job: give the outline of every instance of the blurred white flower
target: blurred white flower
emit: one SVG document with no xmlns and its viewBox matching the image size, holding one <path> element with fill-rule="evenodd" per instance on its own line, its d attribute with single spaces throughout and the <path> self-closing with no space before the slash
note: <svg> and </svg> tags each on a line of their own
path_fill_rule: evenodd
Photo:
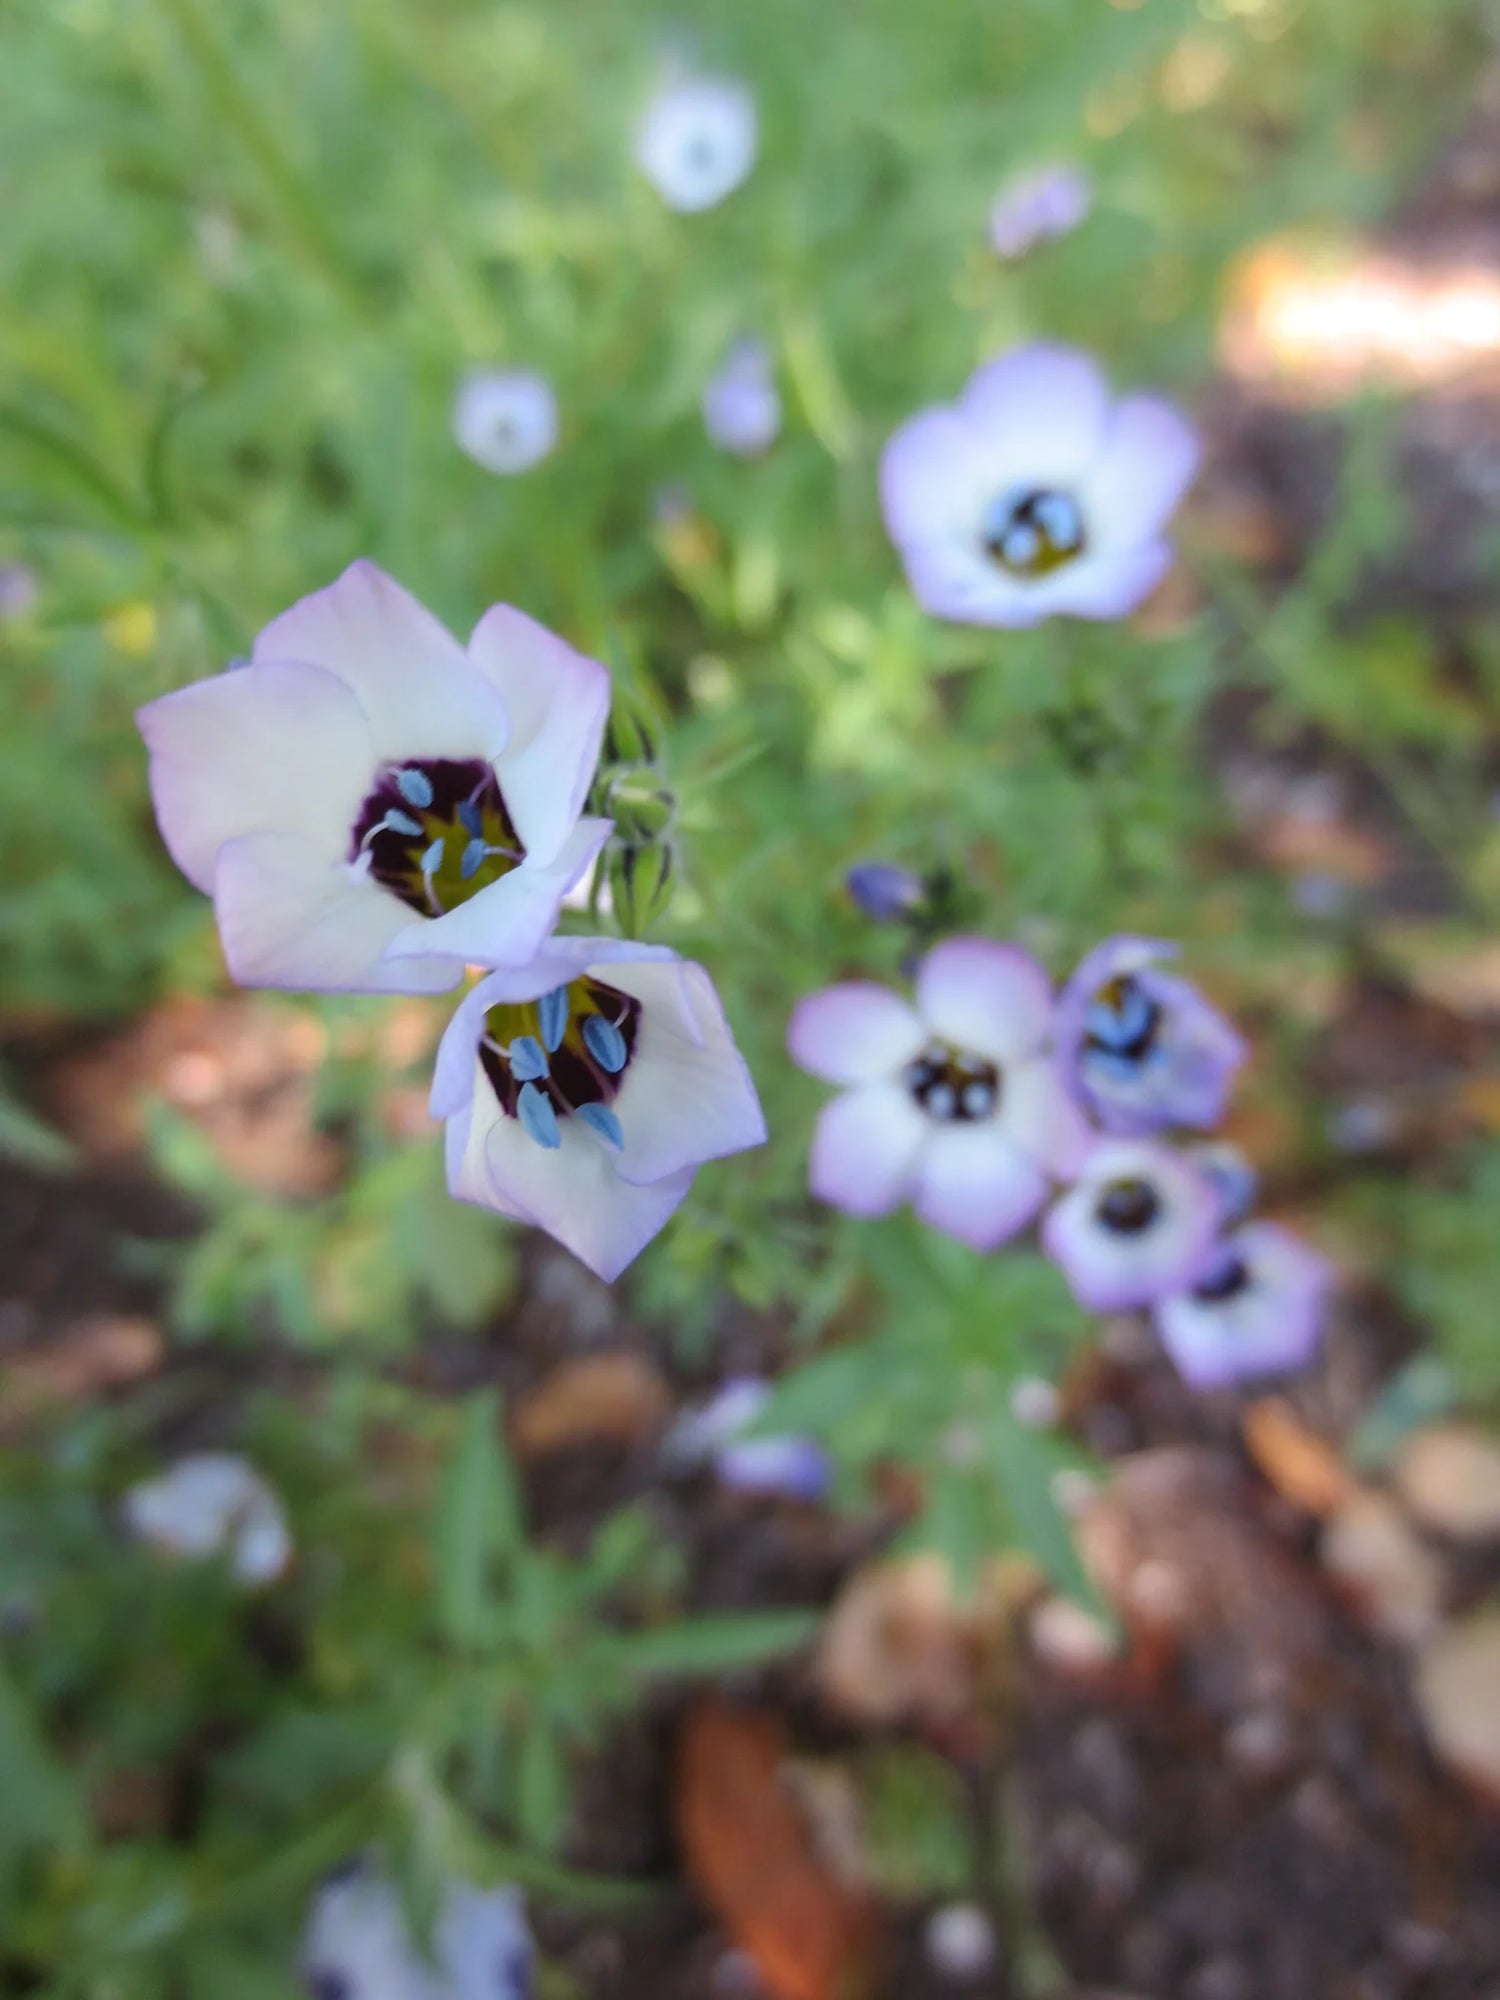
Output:
<svg viewBox="0 0 1500 2000">
<path fill-rule="evenodd" d="M 460 383 L 452 413 L 453 435 L 462 450 L 484 468 L 501 475 L 514 475 L 530 470 L 546 458 L 555 447 L 558 433 L 558 413 L 555 395 L 547 379 L 533 370 L 478 369 L 470 371 Z"/>
<path fill-rule="evenodd" d="M 277 1495 L 245 1459 L 230 1453 L 199 1453 L 182 1458 L 161 1475 L 130 1487 L 123 1500 L 123 1514 L 128 1527 L 136 1536 L 165 1553 L 188 1560 L 222 1555 L 237 1582 L 250 1586 L 271 1582 L 286 1568 L 294 1548 Z"/>
<path fill-rule="evenodd" d="M 750 457 L 766 452 L 781 429 L 782 408 L 772 369 L 771 354 L 763 341 L 751 338 L 737 342 L 704 390 L 701 407 L 705 426 L 712 443 L 733 455 Z"/>
<path fill-rule="evenodd" d="M 733 79 L 702 76 L 679 79 L 665 85 L 654 95 L 635 132 L 635 161 L 669 207 L 682 212 L 697 212 L 716 206 L 746 179 L 756 159 L 759 123 L 753 96 L 743 84 Z"/>
<path fill-rule="evenodd" d="M 511 1887 L 483 1891 L 463 1880 L 451 1879 L 443 1894 L 429 1960 L 419 1953 L 409 1931 L 398 1894 L 388 1881 L 362 1867 L 327 1884 L 314 1898 L 302 1954 L 305 1981 L 314 2000 L 527 2000 L 531 1986 L 534 1955 L 519 1891 Z"/>
<path fill-rule="evenodd" d="M 1089 214 L 1092 197 L 1090 179 L 1080 167 L 1064 165 L 1050 165 L 1017 174 L 1004 185 L 991 207 L 989 227 L 991 243 L 998 256 L 1017 259 L 1041 243 L 1056 240 L 1079 226 Z"/>
<path fill-rule="evenodd" d="M 689 1410 L 676 1422 L 665 1443 L 667 1462 L 683 1471 L 709 1465 L 724 1484 L 743 1493 L 816 1501 L 825 1496 L 832 1476 L 826 1456 L 811 1439 L 797 1435 L 742 1436 L 758 1419 L 773 1395 L 771 1383 L 755 1377 L 735 1377 L 726 1382 L 707 1403 Z"/>
</svg>

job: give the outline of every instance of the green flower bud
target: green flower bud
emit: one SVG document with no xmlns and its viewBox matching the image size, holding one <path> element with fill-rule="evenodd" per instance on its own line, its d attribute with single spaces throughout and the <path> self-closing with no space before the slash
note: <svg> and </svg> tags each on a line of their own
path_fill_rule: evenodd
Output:
<svg viewBox="0 0 1500 2000">
<path fill-rule="evenodd" d="M 675 853 L 670 841 L 639 843 L 611 840 L 606 851 L 606 871 L 615 917 L 624 936 L 634 938 L 643 937 L 652 921 L 666 910 L 675 877 Z"/>
<path fill-rule="evenodd" d="M 618 772 L 610 780 L 606 790 L 604 810 L 615 821 L 617 836 L 623 840 L 641 843 L 660 839 L 668 832 L 675 817 L 676 805 L 675 795 L 648 766 L 635 766 Z"/>
</svg>

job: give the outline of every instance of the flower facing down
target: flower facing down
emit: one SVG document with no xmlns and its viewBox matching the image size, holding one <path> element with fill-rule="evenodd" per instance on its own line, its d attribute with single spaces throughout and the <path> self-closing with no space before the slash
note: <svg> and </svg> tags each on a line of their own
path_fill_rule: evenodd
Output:
<svg viewBox="0 0 1500 2000">
<path fill-rule="evenodd" d="M 579 817 L 595 768 L 609 701 L 608 672 L 508 605 L 488 610 L 465 649 L 414 598 L 372 564 L 361 562 L 275 620 L 257 637 L 250 663 L 152 701 L 137 716 L 150 751 L 152 795 L 166 847 L 191 882 L 212 895 L 229 971 L 241 984 L 319 990 L 435 992 L 459 983 L 465 962 L 518 965 L 534 955 L 554 927 L 562 895 L 582 876 L 610 833 L 608 820 Z"/>
<path fill-rule="evenodd" d="M 713 444 L 736 456 L 753 457 L 767 451 L 780 432 L 782 414 L 781 403 L 773 374 L 770 354 L 762 340 L 746 339 L 736 343 L 704 391 L 701 408 L 705 427 Z"/>
<path fill-rule="evenodd" d="M 1096 620 L 1118 618 L 1138 606 L 1163 578 L 1172 556 L 1162 531 L 1197 469 L 1195 434 L 1174 407 L 1152 396 L 1130 396 L 1112 405 L 1104 378 L 1087 354 L 1035 344 L 990 361 L 973 376 L 955 405 L 927 410 L 900 427 L 884 449 L 880 477 L 884 517 L 919 602 L 936 616 L 986 626 L 1027 627 L 1059 612 Z"/>
<path fill-rule="evenodd" d="M 244 1458 L 228 1453 L 199 1453 L 182 1458 L 162 1474 L 129 1488 L 122 1503 L 123 1520 L 134 1535 L 165 1554 L 189 1561 L 221 1556 L 237 1582 L 250 1587 L 271 1582 L 286 1569 L 294 1549 L 277 1494 Z"/>
<path fill-rule="evenodd" d="M 1174 945 L 1133 937 L 1116 937 L 1100 945 L 1085 958 L 1063 989 L 1058 1008 L 1057 1039 L 1060 1061 L 1082 1107 L 1110 1132 L 1140 1135 L 1173 1126 L 1211 1128 L 1222 1116 L 1235 1072 L 1249 1053 L 1244 1040 L 1189 982 L 1157 969 L 1157 961 L 1176 955 Z"/>
<path fill-rule="evenodd" d="M 1045 974 L 1027 952 L 982 938 L 958 936 L 935 947 L 917 966 L 914 1005 L 890 990 L 864 981 L 835 986 L 802 1000 L 788 1024 L 788 1046 L 794 1061 L 814 1075 L 847 1089 L 820 1114 L 811 1154 L 810 1185 L 814 1196 L 861 1217 L 883 1216 L 908 1200 L 925 1222 L 981 1251 L 993 1249 L 1023 1229 L 1040 1210 L 1052 1177 L 1067 1178 L 1078 1170 L 1088 1148 L 1088 1132 L 1047 1051 L 1053 1001 Z"/>
<path fill-rule="evenodd" d="M 605 1280 L 612 1280 L 660 1230 L 682 1201 L 700 1164 L 761 1144 L 767 1136 L 756 1092 L 706 972 L 665 949 L 618 940 L 554 938 L 531 966 L 492 973 L 466 994 L 440 1044 L 431 1099 L 432 1114 L 445 1120 L 448 1181 L 452 1195 L 542 1228 Z"/>
<path fill-rule="evenodd" d="M 1243 1378 L 1296 1371 L 1310 1361 L 1321 1339 L 1334 1270 L 1328 1261 L 1278 1224 L 1257 1221 L 1225 1235 L 1194 1285 L 1158 1302 L 1153 1316 L 1160 1336 L 1180 1374 L 1193 1387 L 1212 1388 Z"/>
<path fill-rule="evenodd" d="M 722 1484 L 743 1493 L 815 1501 L 825 1496 L 831 1475 L 826 1456 L 812 1439 L 793 1435 L 744 1436 L 761 1415 L 773 1393 L 771 1384 L 758 1378 L 740 1377 L 729 1380 L 706 1404 L 681 1418 L 667 1438 L 666 1453 L 669 1462 L 685 1469 L 710 1464 Z"/>
<path fill-rule="evenodd" d="M 456 1877 L 446 1884 L 440 1901 L 430 1958 L 414 1940 L 395 1886 L 361 1865 L 327 1883 L 314 1898 L 302 1950 L 303 1975 L 311 2000 L 531 2000 L 534 1953 L 519 1891 L 509 1886 L 485 1891 Z"/>
<path fill-rule="evenodd" d="M 1042 1248 L 1060 1267 L 1079 1303 L 1091 1311 L 1111 1312 L 1149 1305 L 1196 1283 L 1212 1255 L 1223 1211 L 1213 1184 L 1178 1153 L 1150 1141 L 1117 1140 L 1096 1145 L 1078 1180 L 1048 1213 L 1042 1228 Z"/>
<path fill-rule="evenodd" d="M 698 212 L 715 206 L 745 181 L 755 161 L 758 142 L 758 121 L 754 97 L 743 84 L 731 78 L 686 77 L 666 84 L 651 99 L 634 136 L 636 162 L 669 207 L 682 212 Z"/>
<path fill-rule="evenodd" d="M 453 434 L 462 451 L 484 468 L 500 475 L 516 475 L 532 469 L 552 452 L 558 436 L 558 412 L 554 392 L 545 377 L 531 370 L 475 369 L 463 378 L 454 401 L 452 420 Z"/>
<path fill-rule="evenodd" d="M 1022 172 L 1006 183 L 992 205 L 989 221 L 990 242 L 998 255 L 1009 259 L 1019 258 L 1041 243 L 1052 241 L 1072 232 L 1087 218 L 1093 196 L 1088 176 L 1080 167 L 1065 165 L 1053 165 Z"/>
</svg>

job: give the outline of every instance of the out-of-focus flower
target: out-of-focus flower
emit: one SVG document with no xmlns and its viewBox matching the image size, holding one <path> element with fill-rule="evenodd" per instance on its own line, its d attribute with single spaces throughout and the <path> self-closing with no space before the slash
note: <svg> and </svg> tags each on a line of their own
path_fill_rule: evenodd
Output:
<svg viewBox="0 0 1500 2000">
<path fill-rule="evenodd" d="M 916 967 L 915 1006 L 887 988 L 861 981 L 835 986 L 802 1000 L 788 1024 L 788 1046 L 794 1061 L 817 1077 L 849 1088 L 820 1115 L 810 1160 L 810 1187 L 816 1197 L 862 1217 L 882 1216 L 909 1200 L 924 1221 L 979 1250 L 992 1250 L 1028 1225 L 1046 1198 L 1050 1176 L 1067 1179 L 1082 1164 L 1090 1136 L 1046 1049 L 1052 1022 L 1052 996 L 1042 968 L 1020 948 L 976 937 L 958 937 L 937 946 Z"/>
<path fill-rule="evenodd" d="M 669 207 L 682 212 L 698 212 L 715 206 L 745 181 L 755 161 L 758 141 L 758 121 L 754 97 L 744 84 L 732 78 L 698 76 L 679 79 L 664 85 L 652 99 L 635 131 L 636 162 Z"/>
<path fill-rule="evenodd" d="M 1188 981 L 1157 969 L 1157 961 L 1175 956 L 1175 945 L 1123 935 L 1106 941 L 1088 954 L 1062 990 L 1056 1019 L 1059 1060 L 1081 1106 L 1108 1131 L 1139 1135 L 1173 1126 L 1212 1127 L 1222 1116 L 1235 1072 L 1249 1052 L 1243 1039 Z"/>
<path fill-rule="evenodd" d="M 447 1181 L 453 1195 L 546 1230 L 603 1279 L 613 1280 L 681 1204 L 700 1164 L 761 1144 L 767 1136 L 756 1092 L 706 972 L 665 949 L 621 940 L 554 938 L 528 967 L 493 973 L 466 994 L 440 1044 L 431 1099 L 432 1114 L 446 1120 Z"/>
<path fill-rule="evenodd" d="M 1109 1312 L 1152 1304 L 1194 1285 L 1211 1259 L 1222 1215 L 1219 1197 L 1210 1181 L 1177 1152 L 1152 1142 L 1119 1140 L 1097 1145 L 1077 1181 L 1046 1216 L 1042 1231 L 1043 1248 L 1059 1265 L 1078 1301 L 1092 1311 Z"/>
<path fill-rule="evenodd" d="M 1172 556 L 1162 531 L 1197 469 L 1198 444 L 1186 420 L 1166 401 L 1138 394 L 1111 405 L 1107 385 L 1090 356 L 1047 345 L 1032 345 L 990 361 L 973 376 L 956 404 L 924 411 L 897 430 L 883 453 L 879 483 L 886 524 L 919 602 L 936 616 L 979 625 L 1026 628 L 1060 612 L 1091 619 L 1115 619 L 1136 608 L 1164 577 Z"/>
<path fill-rule="evenodd" d="M 684 1468 L 710 1464 L 722 1483 L 744 1493 L 816 1501 L 826 1493 L 831 1476 L 826 1456 L 811 1438 L 792 1435 L 771 1435 L 748 1438 L 741 1435 L 757 1421 L 773 1394 L 772 1385 L 756 1377 L 731 1378 L 705 1405 L 684 1415 L 669 1434 L 666 1447 L 668 1461 Z"/>
<path fill-rule="evenodd" d="M 873 861 L 856 865 L 847 871 L 845 883 L 851 899 L 865 915 L 878 922 L 900 921 L 920 909 L 926 897 L 926 889 L 921 879 L 911 871 L 895 864 Z"/>
<path fill-rule="evenodd" d="M 1330 1263 L 1277 1223 L 1259 1222 L 1243 1226 L 1222 1238 L 1212 1259 L 1192 1287 L 1162 1300 L 1155 1308 L 1155 1322 L 1165 1347 L 1183 1378 L 1194 1387 L 1209 1388 L 1249 1377 L 1295 1371 L 1310 1361 L 1322 1337 L 1327 1300 L 1334 1276 Z"/>
<path fill-rule="evenodd" d="M 1244 1153 L 1235 1145 L 1222 1141 L 1211 1141 L 1191 1145 L 1185 1149 L 1187 1158 L 1212 1182 L 1219 1196 L 1223 1221 L 1226 1227 L 1241 1222 L 1249 1215 L 1259 1192 L 1259 1175 Z"/>
<path fill-rule="evenodd" d="M 773 374 L 770 352 L 762 340 L 748 338 L 737 342 L 703 392 L 702 413 L 707 433 L 714 444 L 733 455 L 752 457 L 767 451 L 780 432 L 783 409 Z"/>
<path fill-rule="evenodd" d="M 440 1904 L 430 1959 L 417 1948 L 394 1885 L 361 1866 L 324 1886 L 313 1900 L 302 1952 L 303 1975 L 312 2000 L 530 2000 L 535 1955 L 519 1890 L 509 1886 L 485 1891 L 456 1877 L 447 1884 Z"/>
<path fill-rule="evenodd" d="M 39 597 L 39 588 L 35 572 L 25 564 L 19 563 L 0 564 L 0 624 L 26 618 L 35 607 Z"/>
<path fill-rule="evenodd" d="M 608 672 L 508 605 L 491 607 L 464 649 L 418 601 L 372 564 L 361 562 L 272 622 L 256 639 L 249 664 L 152 701 L 137 716 L 151 753 L 152 794 L 166 846 L 190 881 L 213 896 L 228 968 L 240 984 L 321 990 L 435 992 L 457 985 L 466 962 L 524 964 L 553 930 L 562 896 L 582 875 L 609 835 L 609 820 L 580 817 L 594 772 L 609 700 Z"/>
<path fill-rule="evenodd" d="M 1073 231 L 1088 217 L 1093 193 L 1089 177 L 1080 166 L 1056 164 L 1029 170 L 1015 176 L 1002 187 L 991 208 L 989 222 L 990 241 L 998 256 L 1017 259 L 1041 243 L 1055 240 Z"/>
<path fill-rule="evenodd" d="M 199 1453 L 182 1458 L 160 1475 L 129 1488 L 122 1502 L 122 1514 L 130 1532 L 163 1552 L 182 1559 L 225 1558 L 236 1581 L 249 1587 L 269 1583 L 282 1573 L 291 1558 L 293 1545 L 280 1503 L 270 1486 L 242 1456 L 226 1453 Z"/>
<path fill-rule="evenodd" d="M 462 378 L 452 410 L 453 435 L 462 450 L 482 467 L 497 474 L 514 475 L 531 470 L 552 452 L 558 436 L 558 410 L 552 386 L 543 375 L 530 370 L 474 369 Z"/>
</svg>

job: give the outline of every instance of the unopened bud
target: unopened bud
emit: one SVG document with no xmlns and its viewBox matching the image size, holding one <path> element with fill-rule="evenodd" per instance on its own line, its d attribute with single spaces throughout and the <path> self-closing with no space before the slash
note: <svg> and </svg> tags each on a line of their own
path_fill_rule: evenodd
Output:
<svg viewBox="0 0 1500 2000">
<path fill-rule="evenodd" d="M 634 939 L 644 936 L 651 922 L 663 912 L 669 902 L 675 874 L 675 853 L 670 841 L 633 842 L 626 840 L 612 840 L 607 851 L 607 873 L 612 906 L 623 935 Z"/>
<path fill-rule="evenodd" d="M 602 757 L 605 768 L 655 764 L 658 756 L 658 744 L 655 730 L 648 722 L 641 710 L 622 700 L 617 700 L 611 714 L 604 738 Z"/>
<path fill-rule="evenodd" d="M 920 878 L 909 870 L 887 862 L 873 861 L 856 865 L 848 871 L 845 880 L 850 897 L 865 915 L 878 922 L 899 921 L 913 914 L 925 900 L 926 891 Z"/>
<path fill-rule="evenodd" d="M 639 765 L 621 771 L 611 778 L 606 788 L 604 810 L 615 823 L 617 835 L 623 841 L 641 843 L 659 840 L 669 831 L 676 813 L 676 797 L 649 766 Z"/>
</svg>

